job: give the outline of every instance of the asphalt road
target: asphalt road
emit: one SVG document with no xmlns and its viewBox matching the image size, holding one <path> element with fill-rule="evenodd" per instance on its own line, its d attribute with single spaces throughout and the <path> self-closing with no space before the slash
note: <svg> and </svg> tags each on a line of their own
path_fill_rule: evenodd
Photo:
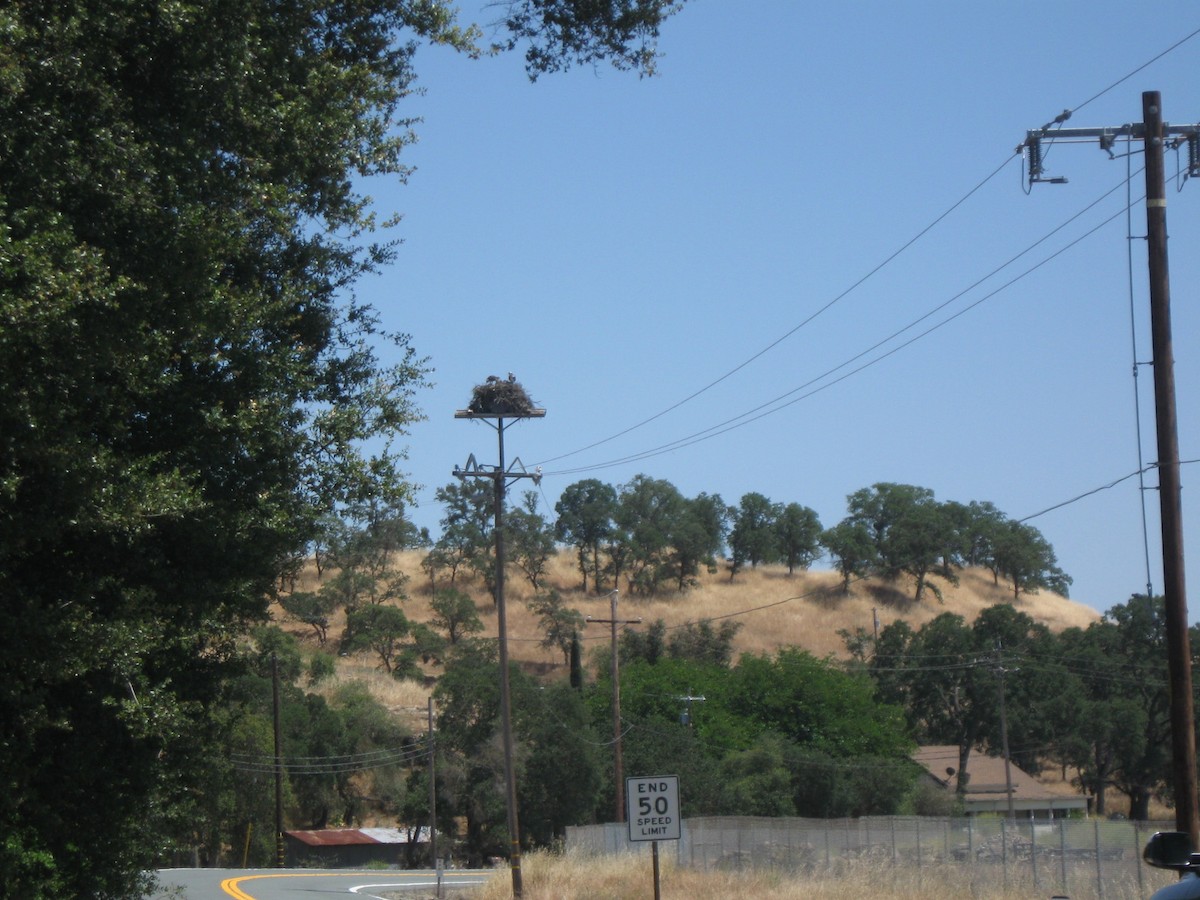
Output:
<svg viewBox="0 0 1200 900">
<path fill-rule="evenodd" d="M 246 870 L 232 869 L 168 869 L 157 872 L 160 888 L 147 900 L 288 900 L 311 900 L 316 895 L 323 897 L 356 897 L 370 900 L 403 892 L 404 896 L 419 898 L 436 896 L 436 874 L 431 870 L 335 870 L 289 869 Z M 497 874 L 496 870 L 450 870 L 443 873 L 443 885 L 447 894 L 459 894 L 466 888 L 480 885 Z"/>
</svg>

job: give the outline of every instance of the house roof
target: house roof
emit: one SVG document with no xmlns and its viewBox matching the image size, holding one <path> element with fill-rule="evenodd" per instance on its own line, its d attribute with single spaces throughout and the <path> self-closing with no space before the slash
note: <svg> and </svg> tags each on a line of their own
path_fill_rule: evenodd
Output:
<svg viewBox="0 0 1200 900">
<path fill-rule="evenodd" d="M 301 831 L 285 831 L 287 836 L 309 846 L 353 846 L 379 844 L 408 844 L 408 831 L 397 828 L 368 828 L 354 829 L 344 828 Z M 421 827 L 416 842 L 428 841 L 428 827 Z"/>
<path fill-rule="evenodd" d="M 964 803 L 970 808 L 1000 809 L 1007 805 L 1004 759 L 973 750 L 968 759 Z M 1038 808 L 1086 808 L 1088 798 L 1064 786 L 1043 784 L 1014 764 L 1009 765 L 1014 805 L 1023 809 Z M 913 759 L 924 767 L 937 783 L 951 790 L 956 788 L 959 748 L 955 745 L 921 746 L 913 755 Z"/>
</svg>

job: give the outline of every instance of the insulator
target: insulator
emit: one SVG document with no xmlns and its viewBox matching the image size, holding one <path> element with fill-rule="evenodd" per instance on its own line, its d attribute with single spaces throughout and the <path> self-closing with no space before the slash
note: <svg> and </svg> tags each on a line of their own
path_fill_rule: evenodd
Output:
<svg viewBox="0 0 1200 900">
<path fill-rule="evenodd" d="M 1042 157 L 1040 144 L 1040 140 L 1036 139 L 1027 140 L 1029 173 L 1029 179 L 1031 183 L 1038 180 L 1043 172 Z"/>
<path fill-rule="evenodd" d="M 1200 134 L 1192 133 L 1187 136 L 1188 150 L 1188 173 L 1190 177 L 1200 177 Z"/>
</svg>

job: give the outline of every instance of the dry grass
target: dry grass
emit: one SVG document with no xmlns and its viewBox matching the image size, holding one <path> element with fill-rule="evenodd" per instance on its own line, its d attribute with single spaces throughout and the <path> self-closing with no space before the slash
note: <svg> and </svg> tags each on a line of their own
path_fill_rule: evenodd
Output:
<svg viewBox="0 0 1200 900">
<path fill-rule="evenodd" d="M 870 578 L 853 584 L 848 594 L 841 593 L 839 577 L 832 571 L 809 571 L 789 577 L 784 567 L 771 565 L 742 571 L 731 581 L 725 568 L 715 575 L 703 573 L 697 586 L 682 594 L 671 592 L 650 599 L 620 593 L 620 617 L 641 617 L 646 623 L 661 618 L 671 627 L 706 619 L 732 618 L 742 625 L 735 641 L 736 652 L 771 653 L 784 646 L 798 646 L 818 656 L 847 656 L 839 630 L 872 632 L 876 615 L 881 628 L 901 618 L 917 628 L 943 612 L 955 612 L 971 623 L 984 608 L 1014 600 L 1007 584 L 995 585 L 986 570 L 964 570 L 957 586 L 943 585 L 941 602 L 928 590 L 922 604 L 912 602 L 912 584 L 905 580 L 892 583 Z M 524 606 L 535 590 L 515 569 L 506 578 L 506 601 L 512 658 L 544 668 L 562 665 L 562 654 L 541 647 L 536 618 Z M 559 591 L 569 606 L 584 614 L 607 619 L 610 606 L 606 594 L 582 593 L 573 554 L 563 551 L 552 560 L 543 584 Z M 1017 599 L 1014 606 L 1057 632 L 1069 626 L 1085 627 L 1100 617 L 1091 607 L 1045 592 Z M 398 568 L 409 576 L 405 613 L 414 621 L 428 620 L 431 593 L 427 577 L 420 571 L 421 552 L 411 551 L 399 555 Z M 479 581 L 457 585 L 475 598 L 488 637 L 496 635 L 496 616 L 492 600 Z M 594 641 L 607 640 L 607 626 L 590 625 L 584 638 Z M 309 566 L 297 588 L 311 590 L 316 587 L 315 571 Z M 336 636 L 344 623 L 336 618 L 329 631 Z M 304 626 L 290 625 L 289 630 L 304 636 Z M 371 665 L 364 656 L 357 667 Z"/>
<path fill-rule="evenodd" d="M 803 874 L 773 871 L 714 872 L 675 867 L 670 850 L 662 854 L 660 870 L 661 896 L 702 900 L 724 900 L 731 897 L 752 897 L 758 900 L 857 900 L 862 897 L 887 897 L 893 900 L 959 900 L 966 895 L 981 900 L 1027 900 L 1032 897 L 1048 897 L 1056 891 L 1053 886 L 1035 885 L 1028 879 L 983 879 L 970 884 L 971 869 L 953 866 L 928 867 L 924 869 L 893 868 L 865 862 L 836 873 Z M 522 866 L 523 896 L 529 900 L 580 900 L 601 897 L 611 900 L 639 900 L 652 895 L 653 875 L 649 853 L 598 857 L 537 852 L 525 855 Z M 505 867 L 473 896 L 481 900 L 501 900 L 512 896 L 511 872 Z M 1143 897 L 1151 889 L 1130 877 L 1128 885 L 1117 879 L 1105 880 L 1104 897 L 1108 899 Z M 1073 900 L 1088 900 L 1100 896 L 1093 885 L 1081 878 L 1069 891 Z M 1150 873 L 1154 888 L 1171 882 L 1170 873 Z"/>
<path fill-rule="evenodd" d="M 782 566 L 765 566 L 741 572 L 731 582 L 727 568 L 715 575 L 702 574 L 699 584 L 687 592 L 644 599 L 620 593 L 619 616 L 651 622 L 661 617 L 670 628 L 705 619 L 731 618 L 742 625 L 735 639 L 735 653 L 772 653 L 784 646 L 798 646 L 820 657 L 847 658 L 840 630 L 872 632 L 876 615 L 881 627 L 902 618 L 916 628 L 944 612 L 958 613 L 971 623 L 985 607 L 1012 601 L 1011 591 L 1003 584 L 994 586 L 989 572 L 974 569 L 961 573 L 959 586 L 943 586 L 943 603 L 930 593 L 919 606 L 912 601 L 912 585 L 868 579 L 854 584 L 849 594 L 841 594 L 838 576 L 830 571 L 811 571 L 790 577 Z M 338 675 L 318 688 L 327 695 L 347 681 L 363 681 L 387 708 L 404 717 L 414 731 L 423 731 L 430 686 L 392 679 L 377 666 L 377 660 L 366 654 L 338 660 Z M 537 621 L 524 605 L 535 590 L 515 569 L 505 582 L 511 657 L 542 676 L 566 677 L 566 667 L 560 652 L 542 647 Z M 544 584 L 560 591 L 566 603 L 584 615 L 609 618 L 610 606 L 606 594 L 582 593 L 573 552 L 563 552 L 551 561 Z M 1069 626 L 1085 627 L 1100 617 L 1091 607 L 1045 592 L 1020 598 L 1015 607 L 1057 632 Z M 420 566 L 421 552 L 411 551 L 399 555 L 397 568 L 409 576 L 408 599 L 401 604 L 411 621 L 429 621 L 431 588 Z M 494 604 L 481 583 L 471 581 L 457 586 L 474 597 L 485 629 L 482 636 L 496 636 L 497 620 Z M 273 608 L 277 621 L 312 648 L 317 647 L 313 630 L 287 620 L 280 608 Z M 584 629 L 585 648 L 607 647 L 610 633 L 608 625 L 594 624 Z M 297 590 L 314 590 L 321 586 L 311 563 L 297 580 Z M 331 645 L 344 628 L 344 616 L 337 614 L 329 629 Z M 1125 799 L 1115 792 L 1109 797 L 1112 810 L 1121 810 Z"/>
<path fill-rule="evenodd" d="M 929 591 L 921 604 L 913 603 L 911 583 L 868 579 L 855 583 L 848 594 L 841 593 L 839 576 L 829 571 L 809 571 L 790 577 L 782 566 L 762 566 L 739 573 L 732 581 L 725 569 L 714 575 L 703 573 L 697 586 L 684 593 L 665 593 L 652 599 L 620 594 L 619 616 L 623 618 L 641 617 L 646 623 L 662 618 L 670 628 L 706 619 L 731 619 L 742 625 L 735 640 L 735 652 L 772 653 L 784 646 L 798 646 L 820 657 L 847 657 L 840 630 L 872 632 L 877 617 L 880 628 L 900 618 L 917 628 L 943 612 L 955 612 L 971 623 L 984 608 L 1014 600 L 1006 584 L 994 585 L 990 573 L 983 570 L 963 571 L 958 586 L 942 585 L 942 602 Z M 506 578 L 506 601 L 511 657 L 544 674 L 565 668 L 561 652 L 542 647 L 537 621 L 524 604 L 536 591 L 515 569 Z M 572 552 L 562 552 L 551 562 L 543 585 L 559 590 L 567 604 L 586 616 L 609 618 L 610 606 L 606 594 L 583 593 Z M 1014 606 L 1057 632 L 1069 626 L 1085 627 L 1100 617 L 1091 607 L 1045 592 L 1017 599 Z M 429 620 L 430 585 L 420 569 L 421 552 L 411 551 L 399 555 L 398 568 L 409 576 L 408 599 L 401 604 L 411 621 Z M 474 597 L 485 628 L 484 637 L 497 635 L 495 605 L 478 581 L 456 585 Z M 593 646 L 608 640 L 608 626 L 596 624 L 587 628 L 583 639 Z M 364 677 L 375 661 L 365 656 L 342 663 L 357 677 Z M 318 585 L 314 567 L 308 566 L 297 583 L 297 590 L 314 590 Z M 309 642 L 314 637 L 310 628 L 285 622 L 286 628 Z M 345 621 L 335 615 L 329 634 L 339 635 Z M 409 699 L 384 701 L 391 705 L 415 705 L 421 701 Z M 276 617 L 284 621 L 281 609 L 275 608 Z"/>
</svg>

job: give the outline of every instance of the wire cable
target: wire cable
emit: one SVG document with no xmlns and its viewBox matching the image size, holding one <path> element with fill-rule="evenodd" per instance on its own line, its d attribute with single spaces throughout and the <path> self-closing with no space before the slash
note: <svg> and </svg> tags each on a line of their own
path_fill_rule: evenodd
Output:
<svg viewBox="0 0 1200 900">
<path fill-rule="evenodd" d="M 892 253 L 845 289 L 791 329 L 733 368 L 696 391 L 655 414 L 610 436 L 574 450 L 543 460 L 539 465 L 546 465 L 578 454 L 610 442 L 634 431 L 664 416 L 700 396 L 748 366 L 818 318 L 892 262 L 922 238 L 983 187 L 1011 162 L 1011 156 L 931 222 Z"/>
<path fill-rule="evenodd" d="M 1132 154 L 1126 153 L 1127 170 L 1126 243 L 1126 253 L 1130 327 L 1131 363 L 1133 386 L 1134 424 L 1139 480 L 1139 498 L 1144 558 L 1146 574 L 1147 597 L 1153 595 L 1146 496 L 1146 487 L 1144 479 L 1145 466 L 1143 454 L 1143 438 L 1139 382 L 1140 366 L 1138 359 L 1138 336 L 1134 281 L 1132 213 Z"/>
<path fill-rule="evenodd" d="M 754 408 L 690 435 L 635 454 L 586 466 L 550 471 L 544 475 L 571 475 L 594 471 L 643 460 L 674 451 L 729 432 L 776 413 L 831 387 L 869 368 L 931 334 L 1009 288 L 1085 240 L 1124 213 L 1123 209 L 1105 219 L 1027 269 L 957 312 L 906 341 L 832 380 L 818 384 L 840 370 L 889 343 L 990 279 L 1092 209 L 1122 186 L 1122 181 L 1023 250 L 962 290 L 878 342 L 802 384 Z M 812 387 L 808 391 L 788 400 L 793 395 Z"/>
<path fill-rule="evenodd" d="M 749 365 L 789 338 L 839 302 L 893 261 L 929 232 L 1003 170 L 1013 160 L 1010 156 L 953 204 L 891 254 L 844 290 L 804 320 L 745 360 L 699 389 L 658 412 L 614 434 L 579 448 L 543 460 L 540 464 L 545 465 L 588 451 L 624 436 L 666 415 L 702 395 Z M 1070 114 L 1076 113 L 1200 34 L 1198 28 L 1074 107 Z M 588 469 L 572 469 L 567 472 L 585 471 Z"/>
<path fill-rule="evenodd" d="M 1200 29 L 1196 29 L 1144 63 L 1140 65 L 1099 92 L 1090 97 L 1072 109 L 1072 113 L 1076 112 L 1103 96 L 1151 65 L 1169 54 L 1200 34 Z"/>
</svg>

